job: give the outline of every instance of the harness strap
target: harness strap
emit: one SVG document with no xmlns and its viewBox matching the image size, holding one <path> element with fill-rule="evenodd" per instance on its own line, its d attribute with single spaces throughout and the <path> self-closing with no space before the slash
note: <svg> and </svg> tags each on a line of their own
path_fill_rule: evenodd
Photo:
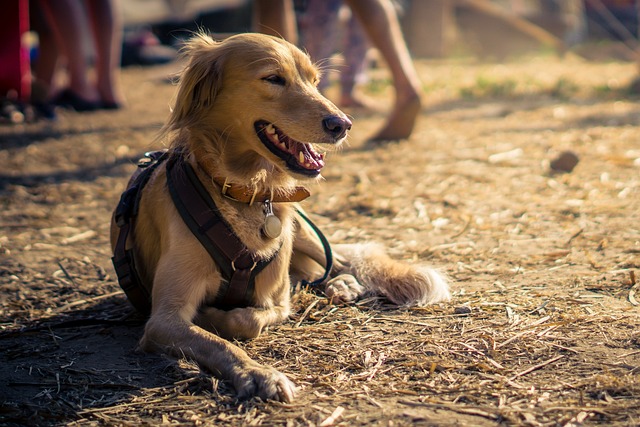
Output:
<svg viewBox="0 0 640 427">
<path fill-rule="evenodd" d="M 131 225 L 128 223 L 121 227 L 117 242 L 112 259 L 120 286 L 133 306 L 141 313 L 147 315 L 150 313 L 151 303 L 151 298 L 149 290 L 143 284 L 140 280 L 139 275 L 135 266 L 135 261 L 133 251 L 125 249 L 126 241 L 131 230 Z"/>
<path fill-rule="evenodd" d="M 194 235 L 204 247 L 219 267 L 225 282 L 221 288 L 214 302 L 214 307 L 223 309 L 249 306 L 252 303 L 255 285 L 255 277 L 270 263 L 273 258 L 263 259 L 250 252 L 244 244 L 236 235 L 223 218 L 215 204 L 190 165 L 181 159 L 180 154 L 172 157 L 167 164 L 167 183 L 172 200 L 185 223 Z"/>
<path fill-rule="evenodd" d="M 122 195 L 115 213 L 115 221 L 119 229 L 112 259 L 119 283 L 132 304 L 139 312 L 148 315 L 151 310 L 151 289 L 143 283 L 136 268 L 134 249 L 127 249 L 127 239 L 134 234 L 134 220 L 138 212 L 143 189 L 155 169 L 167 159 L 167 185 L 173 201 L 184 222 L 220 268 L 224 280 L 213 306 L 222 309 L 245 307 L 251 305 L 255 288 L 255 277 L 275 258 L 263 259 L 250 252 L 223 218 L 211 197 L 198 178 L 192 167 L 184 161 L 180 153 L 173 153 L 170 157 L 166 150 L 147 153 L 138 165 L 140 168 L 132 178 L 127 189 Z M 326 266 L 324 276 L 312 282 L 303 281 L 303 285 L 313 287 L 317 286 L 326 280 L 332 270 L 333 260 L 330 245 L 320 230 L 298 208 L 297 213 L 311 226 L 320 240 L 324 249 L 326 258 Z"/>
<path fill-rule="evenodd" d="M 120 286 L 133 306 L 141 313 L 148 315 L 151 309 L 151 296 L 150 291 L 141 280 L 135 264 L 134 251 L 126 246 L 129 235 L 134 233 L 134 218 L 137 214 L 142 193 L 142 189 L 147 183 L 156 167 L 166 159 L 166 150 L 145 153 L 145 157 L 138 163 L 139 169 L 131 180 L 127 189 L 122 195 L 115 212 L 115 222 L 120 229 L 114 249 L 112 260 Z"/>
</svg>

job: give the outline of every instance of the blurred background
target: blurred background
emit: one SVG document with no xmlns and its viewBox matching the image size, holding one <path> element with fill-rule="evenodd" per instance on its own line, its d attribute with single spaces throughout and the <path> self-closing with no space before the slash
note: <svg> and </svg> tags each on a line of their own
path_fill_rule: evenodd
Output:
<svg viewBox="0 0 640 427">
<path fill-rule="evenodd" d="M 416 59 L 453 58 L 476 58 L 482 61 L 503 61 L 531 54 L 574 55 L 586 60 L 598 61 L 617 60 L 640 64 L 638 43 L 640 0 L 394 0 L 409 52 Z M 164 64 L 176 60 L 182 41 L 198 30 L 210 31 L 216 39 L 236 33 L 251 31 L 254 1 L 248 0 L 127 0 L 114 3 L 117 7 L 118 28 L 111 39 L 122 49 L 117 54 L 122 67 Z M 52 38 L 41 0 L 13 0 L 5 3 L 5 12 L 0 19 L 0 59 L 4 66 L 0 68 L 0 96 L 3 119 L 25 116 L 55 117 L 51 104 L 64 105 L 66 101 L 56 103 L 54 87 L 65 87 L 65 82 L 55 82 L 63 73 L 58 73 L 46 83 L 31 73 L 36 65 L 44 63 L 41 46 Z M 343 56 L 350 36 L 351 13 L 345 4 L 337 15 L 339 23 L 330 28 L 319 25 L 309 6 L 312 0 L 293 0 L 300 36 L 300 45 L 309 50 L 314 60 L 324 62 L 329 70 L 347 71 L 354 67 L 353 62 Z M 359 68 L 349 84 L 360 84 L 366 77 L 365 71 L 375 70 L 382 59 L 376 50 L 367 45 L 366 55 L 356 61 Z M 90 37 L 79 37 L 82 41 L 70 51 L 81 50 L 88 67 L 96 66 L 100 57 Z M 79 92 L 70 100 L 77 111 L 95 109 L 95 103 L 86 102 L 87 94 Z M 107 96 L 107 107 L 118 108 L 125 103 L 115 84 L 115 93 Z M 91 22 L 79 20 L 77 25 L 83 27 L 77 34 L 90 34 Z M 32 102 L 37 111 L 31 114 L 21 104 Z M 636 93 L 639 86 L 637 77 L 630 85 L 631 92 Z M 113 64 L 110 71 L 117 76 L 117 64 Z M 317 31 L 305 34 L 305 30 L 315 26 Z M 81 2 L 86 10 L 93 3 Z M 331 40 L 316 40 L 321 35 Z"/>
<path fill-rule="evenodd" d="M 469 55 L 496 59 L 542 49 L 554 49 L 561 53 L 570 50 L 584 56 L 612 55 L 617 59 L 637 60 L 638 17 L 639 13 L 638 0 L 395 0 L 396 5 L 410 51 L 415 58 L 427 58 Z M 196 0 L 182 1 L 160 0 L 130 0 L 122 3 L 126 32 L 123 65 L 136 62 L 134 49 L 142 47 L 144 51 L 144 39 L 139 37 L 149 30 L 162 45 L 175 47 L 189 32 L 203 27 L 215 34 L 235 33 L 251 30 L 251 0 Z M 299 17 L 306 12 L 306 0 L 296 0 L 294 4 Z M 152 59 L 141 52 L 140 63 Z M 346 12 L 340 15 L 345 21 L 350 15 Z M 590 48 L 583 48 L 589 42 Z"/>
</svg>

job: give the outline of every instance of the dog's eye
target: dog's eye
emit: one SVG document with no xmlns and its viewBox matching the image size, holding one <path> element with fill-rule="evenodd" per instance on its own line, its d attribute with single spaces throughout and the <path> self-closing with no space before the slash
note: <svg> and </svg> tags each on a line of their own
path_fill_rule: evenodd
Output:
<svg viewBox="0 0 640 427">
<path fill-rule="evenodd" d="M 282 77 L 278 75 L 269 75 L 271 76 L 264 77 L 263 80 L 276 85 L 283 86 L 286 84 L 286 80 Z"/>
</svg>

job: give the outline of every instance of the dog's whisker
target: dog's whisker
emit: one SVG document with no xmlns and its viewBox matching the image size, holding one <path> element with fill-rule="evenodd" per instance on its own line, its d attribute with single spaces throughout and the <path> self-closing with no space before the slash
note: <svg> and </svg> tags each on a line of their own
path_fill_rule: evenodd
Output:
<svg viewBox="0 0 640 427">
<path fill-rule="evenodd" d="M 324 58 L 319 60 L 314 63 L 314 66 L 319 69 L 323 69 L 323 66 L 324 68 L 326 64 L 330 64 L 331 62 L 331 57 L 327 57 L 329 58 Z"/>
</svg>

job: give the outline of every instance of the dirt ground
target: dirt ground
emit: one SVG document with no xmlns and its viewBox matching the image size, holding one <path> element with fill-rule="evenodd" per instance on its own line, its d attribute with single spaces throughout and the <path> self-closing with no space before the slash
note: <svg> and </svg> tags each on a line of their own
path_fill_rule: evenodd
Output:
<svg viewBox="0 0 640 427">
<path fill-rule="evenodd" d="M 284 372 L 301 388 L 294 404 L 236 400 L 230 385 L 200 370 L 191 362 L 135 352 L 143 326 L 118 287 L 110 261 L 108 230 L 110 214 L 140 154 L 159 145 L 153 139 L 166 117 L 175 88 L 168 78 L 178 65 L 123 70 L 129 108 L 117 112 L 61 113 L 58 122 L 0 127 L 0 373 L 0 425 L 170 425 L 392 426 L 415 425 L 640 426 L 640 142 L 640 103 L 625 90 L 638 73 L 632 64 L 539 56 L 496 65 L 463 59 L 417 62 L 424 84 L 425 106 L 412 139 L 379 147 L 365 145 L 366 138 L 382 124 L 384 114 L 353 111 L 355 125 L 349 145 L 329 157 L 322 184 L 312 186 L 312 197 L 304 204 L 332 242 L 384 241 L 395 258 L 434 265 L 450 275 L 454 297 L 449 304 L 401 310 L 372 299 L 350 306 L 330 306 L 324 297 L 304 291 L 295 294 L 291 320 L 252 341 L 237 343 L 253 357 Z M 387 74 L 380 70 L 365 89 L 369 97 L 386 107 L 390 99 Z M 551 173 L 549 163 L 567 149 L 579 156 L 579 163 L 571 173 Z"/>
</svg>

